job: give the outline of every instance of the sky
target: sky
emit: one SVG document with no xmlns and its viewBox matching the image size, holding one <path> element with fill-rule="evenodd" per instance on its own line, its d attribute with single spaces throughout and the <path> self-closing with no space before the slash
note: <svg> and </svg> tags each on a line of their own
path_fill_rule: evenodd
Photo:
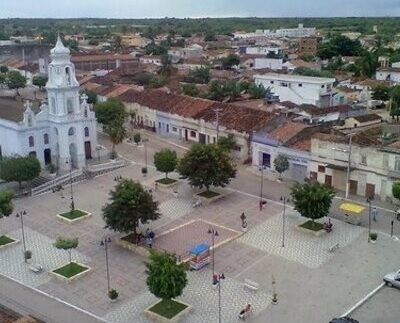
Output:
<svg viewBox="0 0 400 323">
<path fill-rule="evenodd" d="M 146 18 L 169 17 L 247 17 L 251 16 L 264 17 L 321 17 L 344 16 L 400 16 L 400 0 L 264 0 L 60 0 L 0 0 L 0 18 L 11 18 L 15 17 L 26 18 L 74 18 L 83 17 L 106 18 Z"/>
</svg>

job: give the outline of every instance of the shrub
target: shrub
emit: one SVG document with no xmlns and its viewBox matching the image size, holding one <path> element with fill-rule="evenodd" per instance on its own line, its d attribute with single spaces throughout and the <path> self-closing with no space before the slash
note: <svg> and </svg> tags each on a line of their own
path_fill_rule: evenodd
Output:
<svg viewBox="0 0 400 323">
<path fill-rule="evenodd" d="M 119 294 L 115 289 L 111 289 L 108 293 L 109 298 L 112 300 L 114 300 L 118 298 Z"/>
</svg>

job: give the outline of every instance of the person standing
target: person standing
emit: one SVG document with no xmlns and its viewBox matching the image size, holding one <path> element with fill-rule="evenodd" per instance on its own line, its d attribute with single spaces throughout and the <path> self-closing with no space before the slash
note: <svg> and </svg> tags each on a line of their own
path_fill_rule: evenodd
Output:
<svg viewBox="0 0 400 323">
<path fill-rule="evenodd" d="M 373 221 L 376 222 L 377 222 L 378 211 L 376 207 L 374 207 L 372 211 L 373 217 Z"/>
</svg>

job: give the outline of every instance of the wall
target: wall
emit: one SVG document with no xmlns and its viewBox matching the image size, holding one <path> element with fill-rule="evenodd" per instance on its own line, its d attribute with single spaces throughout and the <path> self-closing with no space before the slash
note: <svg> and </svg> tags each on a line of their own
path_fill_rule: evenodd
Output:
<svg viewBox="0 0 400 323">
<path fill-rule="evenodd" d="M 260 69 L 267 68 L 275 70 L 281 70 L 283 67 L 283 59 L 265 58 L 255 58 L 254 61 L 254 69 Z"/>
</svg>

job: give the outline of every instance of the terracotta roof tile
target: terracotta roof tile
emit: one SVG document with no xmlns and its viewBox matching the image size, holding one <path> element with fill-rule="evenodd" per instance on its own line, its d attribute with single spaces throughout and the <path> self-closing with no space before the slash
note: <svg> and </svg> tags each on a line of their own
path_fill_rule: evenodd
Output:
<svg viewBox="0 0 400 323">
<path fill-rule="evenodd" d="M 270 132 L 270 135 L 274 137 L 277 140 L 283 143 L 285 143 L 294 137 L 300 132 L 304 129 L 308 127 L 306 124 L 289 121 L 279 127 L 275 129 Z"/>
</svg>

